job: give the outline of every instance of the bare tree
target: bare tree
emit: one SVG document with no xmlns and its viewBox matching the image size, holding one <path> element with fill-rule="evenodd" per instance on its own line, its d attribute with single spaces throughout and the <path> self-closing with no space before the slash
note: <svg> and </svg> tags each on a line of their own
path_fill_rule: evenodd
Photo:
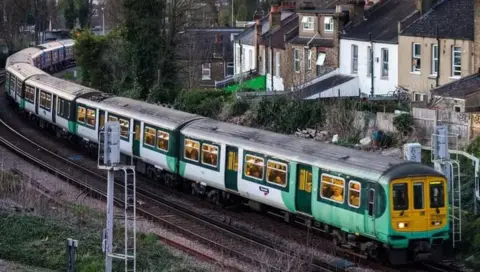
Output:
<svg viewBox="0 0 480 272">
<path fill-rule="evenodd" d="M 27 20 L 27 15 L 29 11 L 30 4 L 30 0 L 3 0 L 0 5 L 0 14 L 2 14 L 2 20 L 0 20 L 0 38 L 4 39 L 10 52 L 13 52 L 21 48 L 22 40 L 22 36 L 21 27 L 26 26 Z"/>
</svg>

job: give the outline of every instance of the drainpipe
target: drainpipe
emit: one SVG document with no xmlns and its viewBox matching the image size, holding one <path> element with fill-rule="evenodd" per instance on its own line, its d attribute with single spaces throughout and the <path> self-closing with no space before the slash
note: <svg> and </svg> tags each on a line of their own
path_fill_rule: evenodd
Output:
<svg viewBox="0 0 480 272">
<path fill-rule="evenodd" d="M 438 64 L 436 80 L 436 87 L 440 86 L 439 85 L 440 69 L 440 45 L 440 39 L 438 33 L 438 25 L 436 25 L 436 30 L 437 48 L 437 54 Z"/>
<path fill-rule="evenodd" d="M 272 36 L 269 37 L 270 53 L 270 66 L 271 82 L 271 89 L 272 93 L 274 91 L 273 72 L 274 69 L 273 64 L 273 53 L 272 40 Z"/>
<path fill-rule="evenodd" d="M 371 59 L 370 59 L 371 77 L 371 97 L 375 96 L 374 95 L 374 66 L 373 43 L 371 35 L 371 33 L 369 33 L 369 38 L 371 47 L 370 50 L 370 55 Z"/>
<path fill-rule="evenodd" d="M 303 66 L 304 70 L 303 75 L 303 80 L 302 85 L 305 86 L 305 76 L 307 69 L 307 64 L 305 60 L 306 60 L 305 55 L 306 57 L 305 49 L 310 49 L 309 45 L 313 40 L 319 33 L 317 32 L 307 43 L 305 47 L 304 45 L 303 55 Z"/>
</svg>

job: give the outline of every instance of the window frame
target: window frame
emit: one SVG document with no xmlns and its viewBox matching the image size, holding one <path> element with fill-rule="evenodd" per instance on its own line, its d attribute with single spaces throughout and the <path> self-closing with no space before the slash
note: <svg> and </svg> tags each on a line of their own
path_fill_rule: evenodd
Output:
<svg viewBox="0 0 480 272">
<path fill-rule="evenodd" d="M 313 54 L 312 49 L 308 49 L 307 52 L 307 70 L 312 70 L 312 56 Z"/>
<path fill-rule="evenodd" d="M 411 209 L 410 204 L 409 187 L 409 183 L 407 182 L 399 182 L 391 185 L 391 194 L 392 194 L 391 198 L 392 202 L 391 209 L 396 212 L 401 211 L 406 211 Z M 395 185 L 403 185 L 405 189 L 404 191 L 406 195 L 406 201 L 405 199 L 406 207 L 404 208 L 396 209 L 395 202 L 395 197 L 393 194 L 393 190 L 394 192 Z"/>
<path fill-rule="evenodd" d="M 344 178 L 325 173 L 322 173 L 320 177 L 320 183 L 319 181 L 320 187 L 319 193 L 321 198 L 338 204 L 344 204 L 345 202 L 345 186 L 346 182 Z M 332 199 L 329 197 L 324 197 L 323 194 L 323 186 L 322 186 L 324 182 L 323 179 L 324 176 L 331 177 L 329 178 L 341 180 L 343 181 L 343 189 L 342 196 L 343 200 L 342 202 Z M 340 187 L 339 185 L 332 183 L 327 183 L 327 184 L 336 186 Z"/>
<path fill-rule="evenodd" d="M 324 19 L 324 31 L 327 32 L 333 32 L 334 30 L 334 21 L 332 16 L 325 16 Z M 328 29 L 327 27 L 328 25 Z"/>
<path fill-rule="evenodd" d="M 156 130 L 155 128 L 156 133 L 155 134 L 155 148 L 159 150 L 164 152 L 168 152 L 169 148 L 170 141 L 170 133 L 164 131 L 157 128 Z M 159 138 L 159 133 L 163 134 L 167 136 L 167 145 L 166 149 L 163 149 L 158 146 Z"/>
<path fill-rule="evenodd" d="M 351 74 L 358 74 L 358 45 L 352 44 L 351 47 Z"/>
<path fill-rule="evenodd" d="M 303 30 L 306 31 L 314 31 L 314 16 L 303 16 L 302 21 Z M 303 20 L 303 18 L 306 18 L 306 20 Z"/>
<path fill-rule="evenodd" d="M 462 75 L 462 48 L 458 46 L 453 45 L 451 49 L 451 77 L 454 78 L 460 78 Z M 459 58 L 459 63 L 461 64 L 455 64 L 455 60 L 457 56 Z M 459 55 L 456 56 L 456 53 L 457 54 Z M 457 69 L 458 67 L 458 71 Z"/>
<path fill-rule="evenodd" d="M 280 52 L 276 52 L 276 56 L 274 57 L 276 57 L 275 62 L 276 60 L 275 75 L 278 77 L 280 77 L 281 70 L 280 69 L 281 56 Z"/>
<path fill-rule="evenodd" d="M 297 172 L 301 175 L 302 171 L 306 171 L 305 172 L 307 176 L 306 176 L 304 181 L 300 180 L 300 184 L 298 186 L 298 190 L 311 194 L 313 185 L 313 169 L 301 168 L 296 168 L 300 171 Z M 309 184 L 308 182 L 308 178 L 309 174 L 311 176 L 311 180 Z"/>
<path fill-rule="evenodd" d="M 156 148 L 157 134 L 157 129 L 151 126 L 144 124 L 143 139 L 143 145 L 147 147 L 154 148 L 154 149 Z M 153 140 L 153 145 L 150 144 L 146 142 L 146 137 L 145 137 L 147 133 L 147 129 L 149 129 L 153 130 L 154 134 L 153 135 L 154 142 Z"/>
<path fill-rule="evenodd" d="M 294 70 L 295 73 L 300 73 L 300 50 L 298 48 L 294 48 L 293 62 Z"/>
<path fill-rule="evenodd" d="M 39 107 L 46 111 L 50 112 L 52 107 L 52 94 L 47 92 L 40 89 L 39 90 Z M 49 97 L 50 103 L 48 108 L 43 105 L 42 104 L 42 94 L 46 95 L 43 98 L 45 102 L 47 99 L 47 97 Z"/>
<path fill-rule="evenodd" d="M 412 51 L 411 55 L 412 59 L 412 65 L 411 72 L 414 73 L 421 73 L 422 66 L 421 63 L 421 44 L 419 43 L 412 43 Z M 414 65 L 414 63 L 417 59 L 420 61 L 420 65 L 419 66 L 417 70 L 415 63 Z M 418 55 L 417 53 L 416 55 L 416 49 L 415 51 L 417 44 L 419 49 Z"/>
<path fill-rule="evenodd" d="M 97 115 L 96 109 L 90 108 L 91 107 L 86 107 L 85 124 L 87 127 L 94 128 L 96 127 Z M 89 122 L 88 121 L 89 111 L 93 111 L 94 113 L 94 124 L 92 125 L 91 126 Z"/>
<path fill-rule="evenodd" d="M 87 107 L 80 104 L 78 104 L 76 110 L 76 122 L 82 125 L 85 125 L 86 120 L 87 108 Z M 82 121 L 79 120 L 79 115 L 78 113 L 80 108 L 83 108 L 85 112 L 84 120 Z"/>
<path fill-rule="evenodd" d="M 204 80 L 211 80 L 211 63 L 203 63 L 202 66 L 202 70 L 201 79 Z M 207 72 L 208 70 L 208 75 L 204 74 L 204 72 Z M 208 65 L 208 69 L 207 67 Z"/>
<path fill-rule="evenodd" d="M 245 154 L 243 174 L 247 177 L 258 181 L 263 181 L 265 178 L 265 158 L 255 155 L 246 152 Z M 262 161 L 262 178 L 260 178 L 253 176 L 247 174 L 247 168 L 248 162 L 247 157 L 251 157 L 255 159 L 255 158 L 263 160 Z"/>
<path fill-rule="evenodd" d="M 361 192 L 362 186 L 360 182 L 359 181 L 351 180 L 348 183 L 348 206 L 357 209 L 359 209 L 361 205 Z M 359 202 L 358 206 L 352 205 L 350 202 L 351 194 L 351 190 L 352 190 L 359 193 L 358 198 L 359 196 Z M 358 184 L 360 187 L 360 189 L 353 189 L 349 186 L 352 184 Z"/>
<path fill-rule="evenodd" d="M 413 204 L 413 210 L 420 211 L 425 210 L 425 188 L 425 181 L 413 181 L 412 184 L 412 192 L 413 196 L 412 200 Z M 416 202 L 415 185 L 417 184 L 421 185 L 421 202 L 422 206 L 421 208 L 417 208 L 416 206 Z"/>
<path fill-rule="evenodd" d="M 431 75 L 437 76 L 438 74 L 438 55 L 439 51 L 438 50 L 438 44 L 432 44 L 431 50 L 432 52 L 432 61 L 431 66 L 432 64 L 431 71 Z M 436 55 L 435 53 L 436 51 Z"/>
<path fill-rule="evenodd" d="M 371 77 L 372 76 L 373 66 L 372 68 L 373 54 L 372 48 L 371 46 L 367 46 L 367 77 Z"/>
<path fill-rule="evenodd" d="M 35 92 L 35 87 L 30 86 L 26 84 L 25 90 L 25 94 L 24 96 L 25 100 L 33 104 L 35 100 L 35 96 L 36 90 Z M 29 90 L 31 90 L 31 93 L 33 95 L 32 99 L 29 99 L 27 95 L 27 93 L 30 93 L 30 91 L 26 91 Z"/>
<path fill-rule="evenodd" d="M 247 70 L 252 70 L 253 68 L 253 53 L 252 49 L 249 49 L 248 52 L 248 64 L 249 64 L 248 68 L 250 68 Z"/>
<path fill-rule="evenodd" d="M 274 159 L 267 159 L 267 163 L 265 168 L 265 172 L 267 173 L 269 168 L 269 165 L 268 165 L 271 161 L 277 164 L 285 166 L 285 184 L 283 185 L 268 180 L 268 175 L 265 175 L 265 180 L 267 184 L 270 184 L 284 188 L 288 185 L 288 164 L 279 161 Z M 278 171 L 282 171 L 282 172 L 284 171 L 276 168 L 270 167 L 272 169 L 274 169 Z"/>
<path fill-rule="evenodd" d="M 462 108 L 460 105 L 454 105 L 453 108 L 454 112 L 457 112 L 457 113 L 461 112 Z M 457 110 L 458 108 L 458 111 Z"/>
<path fill-rule="evenodd" d="M 183 148 L 184 146 L 183 158 L 186 160 L 198 163 L 200 162 L 201 154 L 201 145 L 200 141 L 191 139 L 189 138 L 184 138 L 184 143 Z M 192 159 L 187 157 L 186 154 L 186 142 L 189 141 L 199 144 L 198 145 L 198 152 L 199 156 L 197 160 Z"/>
<path fill-rule="evenodd" d="M 446 191 L 445 181 L 441 181 L 435 180 L 433 181 L 429 181 L 428 184 L 429 197 L 428 201 L 428 205 L 430 209 L 438 209 L 445 208 L 446 206 L 446 200 L 445 202 L 446 195 L 445 191 Z M 443 197 L 441 199 L 442 204 L 441 206 L 439 205 L 432 206 L 432 185 L 438 185 L 436 184 L 440 184 L 442 189 L 442 193 Z"/>
<path fill-rule="evenodd" d="M 230 77 L 234 75 L 235 73 L 235 67 L 234 62 L 227 62 L 226 67 L 226 77 Z M 229 73 L 229 69 L 231 69 L 231 73 Z"/>
<path fill-rule="evenodd" d="M 220 148 L 216 145 L 211 144 L 207 143 L 202 143 L 201 146 L 201 161 L 200 159 L 201 164 L 207 166 L 217 168 L 219 164 L 219 154 Z M 216 148 L 216 154 L 217 156 L 216 165 L 211 164 L 206 162 L 204 162 L 204 155 L 203 157 L 204 152 L 205 152 L 203 148 L 205 146 Z M 207 153 L 212 153 L 208 151 L 207 151 Z"/>
<path fill-rule="evenodd" d="M 120 124 L 120 139 L 129 142 L 130 140 L 131 120 L 130 118 L 127 118 L 108 111 L 107 122 L 112 120 L 109 119 L 111 118 L 115 118 Z M 126 136 L 122 134 L 122 124 L 121 120 L 126 121 L 128 124 L 127 134 Z"/>
<path fill-rule="evenodd" d="M 367 212 L 369 217 L 375 217 L 375 213 L 376 213 L 375 209 L 375 205 L 376 191 L 374 188 L 370 188 L 368 192 L 368 203 Z M 372 205 L 372 210 L 370 213 L 370 205 Z M 373 194 L 373 199 L 372 197 Z"/>
<path fill-rule="evenodd" d="M 381 77 L 384 78 L 388 78 L 389 76 L 389 52 L 388 48 L 382 48 L 381 51 L 382 62 L 381 73 Z M 386 70 L 385 68 L 386 66 Z"/>
</svg>

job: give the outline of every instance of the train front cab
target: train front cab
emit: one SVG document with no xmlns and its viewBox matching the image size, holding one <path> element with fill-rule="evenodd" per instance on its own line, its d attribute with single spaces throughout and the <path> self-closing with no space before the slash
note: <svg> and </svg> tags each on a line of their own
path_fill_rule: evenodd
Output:
<svg viewBox="0 0 480 272">
<path fill-rule="evenodd" d="M 390 209 L 391 219 L 389 240 L 390 252 L 389 256 L 391 264 L 402 263 L 406 263 L 412 261 L 434 261 L 439 259 L 442 255 L 443 242 L 449 238 L 449 225 L 447 191 L 446 182 L 445 178 L 437 176 L 406 178 L 393 180 L 390 185 Z"/>
</svg>

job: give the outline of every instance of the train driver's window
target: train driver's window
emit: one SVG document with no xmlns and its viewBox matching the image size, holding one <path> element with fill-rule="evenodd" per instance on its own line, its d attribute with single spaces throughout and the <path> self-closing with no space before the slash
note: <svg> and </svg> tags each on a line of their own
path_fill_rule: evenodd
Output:
<svg viewBox="0 0 480 272">
<path fill-rule="evenodd" d="M 414 182 L 413 185 L 413 195 L 414 209 L 424 209 L 424 183 L 422 182 Z"/>
<path fill-rule="evenodd" d="M 199 159 L 199 151 L 200 145 L 198 141 L 194 141 L 189 139 L 185 139 L 184 146 L 185 144 L 185 149 L 184 158 L 188 160 L 197 161 L 198 163 Z"/>
<path fill-rule="evenodd" d="M 145 127 L 144 140 L 144 144 L 148 146 L 153 147 L 155 146 L 155 136 L 156 130 L 153 128 L 146 126 Z"/>
<path fill-rule="evenodd" d="M 442 181 L 433 181 L 429 183 L 430 189 L 430 207 L 433 208 L 443 208 L 444 206 L 444 197 L 445 199 L 444 190 L 444 186 Z"/>
<path fill-rule="evenodd" d="M 349 184 L 349 191 L 348 195 L 349 201 L 349 206 L 356 208 L 360 207 L 361 185 L 359 182 L 354 181 L 350 181 Z"/>
<path fill-rule="evenodd" d="M 77 111 L 77 121 L 80 123 L 85 123 L 86 113 L 86 108 L 81 106 L 78 106 Z"/>
<path fill-rule="evenodd" d="M 206 144 L 202 144 L 202 163 L 208 165 L 216 167 L 218 162 L 217 160 L 218 158 L 218 147 L 212 145 Z"/>
<path fill-rule="evenodd" d="M 342 178 L 333 176 L 326 174 L 322 174 L 321 179 L 321 197 L 325 199 L 328 199 L 335 202 L 342 203 L 344 202 L 344 190 L 345 180 Z"/>
<path fill-rule="evenodd" d="M 270 183 L 284 187 L 286 186 L 287 182 L 287 165 L 284 163 L 279 162 L 272 160 L 268 160 L 267 165 L 267 182 Z"/>
<path fill-rule="evenodd" d="M 168 151 L 169 138 L 169 134 L 166 132 L 159 130 L 157 132 L 157 148 L 164 151 Z"/>
<path fill-rule="evenodd" d="M 393 206 L 394 210 L 407 210 L 408 208 L 408 190 L 407 183 L 396 183 L 398 184 L 393 184 L 393 189 L 392 193 L 393 201 Z"/>
<path fill-rule="evenodd" d="M 245 158 L 245 167 L 244 171 L 246 176 L 256 179 L 263 180 L 264 176 L 264 159 L 256 156 L 250 155 L 246 155 Z"/>
</svg>

